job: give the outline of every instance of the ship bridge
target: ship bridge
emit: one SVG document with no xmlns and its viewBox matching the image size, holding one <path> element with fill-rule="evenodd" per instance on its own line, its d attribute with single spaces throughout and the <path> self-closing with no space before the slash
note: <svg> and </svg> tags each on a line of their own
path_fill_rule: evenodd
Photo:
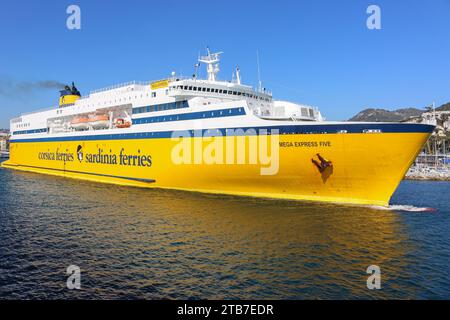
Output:
<svg viewBox="0 0 450 320">
<path fill-rule="evenodd" d="M 231 82 L 219 81 L 198 80 L 192 79 L 187 79 L 185 80 L 180 80 L 170 83 L 168 95 L 173 96 L 182 96 L 191 97 L 195 96 L 206 97 L 214 97 L 234 100 L 239 99 L 246 98 L 264 101 L 268 102 L 272 101 L 272 95 L 268 92 L 256 92 L 251 86 L 247 86 Z"/>
</svg>

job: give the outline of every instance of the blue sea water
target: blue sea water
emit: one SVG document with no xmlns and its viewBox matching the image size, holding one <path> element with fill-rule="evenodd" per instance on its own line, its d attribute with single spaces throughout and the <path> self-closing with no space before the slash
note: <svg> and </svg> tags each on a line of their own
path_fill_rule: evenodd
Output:
<svg viewBox="0 0 450 320">
<path fill-rule="evenodd" d="M 174 191 L 142 189 L 100 184 L 43 175 L 0 169 L 0 299 L 250 299 L 450 299 L 450 182 L 403 181 L 392 199 L 393 208 L 388 209 L 234 197 Z M 368 265 L 378 265 L 381 270 L 381 290 L 369 290 L 366 285 Z M 66 269 L 70 264 L 81 268 L 81 290 L 68 290 Z M 414 211 L 430 206 L 436 211 Z"/>
</svg>

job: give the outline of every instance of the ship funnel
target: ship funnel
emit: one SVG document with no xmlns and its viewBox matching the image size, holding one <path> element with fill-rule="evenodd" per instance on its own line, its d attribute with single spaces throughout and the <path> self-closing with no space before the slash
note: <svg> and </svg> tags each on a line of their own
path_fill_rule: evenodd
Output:
<svg viewBox="0 0 450 320">
<path fill-rule="evenodd" d="M 60 92 L 59 107 L 63 107 L 67 106 L 72 105 L 79 99 L 81 95 L 77 88 L 75 86 L 73 81 L 71 87 L 67 85 L 65 86 L 63 90 L 60 90 Z"/>
</svg>

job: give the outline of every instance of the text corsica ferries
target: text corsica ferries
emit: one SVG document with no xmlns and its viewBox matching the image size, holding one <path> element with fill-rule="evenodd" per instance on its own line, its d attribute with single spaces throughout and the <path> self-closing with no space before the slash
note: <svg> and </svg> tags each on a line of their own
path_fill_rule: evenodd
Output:
<svg viewBox="0 0 450 320">
<path fill-rule="evenodd" d="M 273 99 L 271 93 L 261 87 L 257 89 L 241 84 L 240 70 L 236 68 L 231 82 L 217 80 L 220 53 L 212 53 L 208 50 L 207 54 L 198 60 L 207 67 L 207 79 L 199 79 L 195 73 L 190 79 L 173 75 L 166 79 L 145 83 L 132 82 L 94 91 L 83 98 L 73 84 L 61 90 L 59 107 L 23 115 L 11 120 L 10 159 L 1 166 L 15 169 L 116 184 L 154 188 L 164 188 L 235 195 L 362 204 L 388 205 L 391 196 L 433 130 L 433 126 L 409 123 L 325 122 L 317 108 Z"/>
</svg>

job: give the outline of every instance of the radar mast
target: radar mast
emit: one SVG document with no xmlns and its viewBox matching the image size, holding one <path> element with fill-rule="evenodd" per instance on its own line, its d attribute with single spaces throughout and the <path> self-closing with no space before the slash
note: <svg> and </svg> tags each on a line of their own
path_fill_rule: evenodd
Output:
<svg viewBox="0 0 450 320">
<path fill-rule="evenodd" d="M 211 52 L 208 46 L 207 49 L 207 55 L 205 56 L 201 56 L 198 60 L 198 61 L 206 64 L 207 66 L 208 81 L 216 81 L 218 72 L 220 71 L 219 64 L 220 59 L 219 56 L 224 52 L 211 53 Z"/>
</svg>

